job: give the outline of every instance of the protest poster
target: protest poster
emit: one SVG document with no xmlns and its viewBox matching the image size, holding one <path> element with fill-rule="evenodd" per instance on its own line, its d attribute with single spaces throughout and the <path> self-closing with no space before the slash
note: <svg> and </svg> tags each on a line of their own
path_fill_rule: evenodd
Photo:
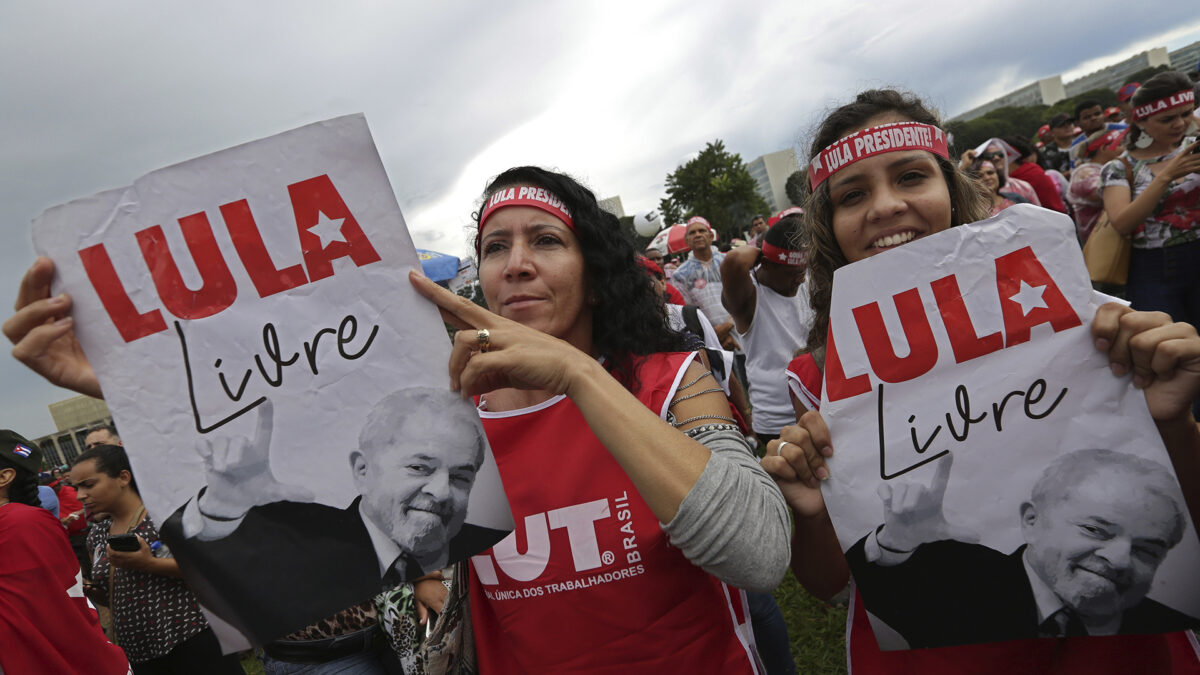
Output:
<svg viewBox="0 0 1200 675">
<path fill-rule="evenodd" d="M 821 408 L 836 449 L 822 493 L 881 648 L 891 650 L 1053 636 L 1167 632 L 1189 628 L 1200 613 L 1200 589 L 1194 573 L 1200 551 L 1172 466 L 1141 392 L 1109 370 L 1108 355 L 1095 349 L 1090 331 L 1092 316 L 1107 298 L 1092 291 L 1070 219 L 1047 210 L 1019 204 L 986 221 L 954 228 L 836 270 Z"/>
<path fill-rule="evenodd" d="M 76 334 L 96 373 L 129 455 L 144 502 L 228 648 L 239 645 L 230 628 L 256 644 L 277 638 L 365 600 L 387 588 L 485 549 L 512 530 L 512 520 L 494 460 L 473 405 L 448 389 L 449 339 L 435 307 L 414 292 L 406 273 L 419 267 L 417 254 L 362 114 L 319 122 L 149 173 L 130 185 L 49 209 L 33 223 L 34 248 L 57 265 L 56 290 L 73 296 Z"/>
</svg>

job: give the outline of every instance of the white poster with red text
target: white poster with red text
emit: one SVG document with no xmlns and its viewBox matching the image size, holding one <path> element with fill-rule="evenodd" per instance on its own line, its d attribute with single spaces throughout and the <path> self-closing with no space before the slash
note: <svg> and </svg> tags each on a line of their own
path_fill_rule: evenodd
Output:
<svg viewBox="0 0 1200 675">
<path fill-rule="evenodd" d="M 1043 637 L 1165 632 L 1187 628 L 1200 613 L 1200 584 L 1194 575 L 1200 550 L 1167 454 L 1140 390 L 1110 371 L 1108 356 L 1095 348 L 1089 324 L 1104 296 L 1093 293 L 1069 218 L 1033 206 L 1015 206 L 993 218 L 933 235 L 839 269 L 835 275 L 821 412 L 830 429 L 834 451 L 823 495 L 882 649 L 900 649 Z"/>
<path fill-rule="evenodd" d="M 33 223 L 35 249 L 56 263 L 56 288 L 73 296 L 76 334 L 94 368 L 130 458 L 145 504 L 211 616 L 257 643 L 276 638 L 367 599 L 398 579 L 475 554 L 513 528 L 507 502 L 473 405 L 448 391 L 449 340 L 435 307 L 417 295 L 406 276 L 419 260 L 363 115 L 350 115 L 309 125 L 149 173 L 130 185 L 49 209 Z M 470 446 L 463 461 L 449 460 L 460 437 Z M 221 498 L 237 491 L 248 502 L 235 509 Z M 211 481 L 215 466 L 225 481 L 219 491 Z"/>
</svg>

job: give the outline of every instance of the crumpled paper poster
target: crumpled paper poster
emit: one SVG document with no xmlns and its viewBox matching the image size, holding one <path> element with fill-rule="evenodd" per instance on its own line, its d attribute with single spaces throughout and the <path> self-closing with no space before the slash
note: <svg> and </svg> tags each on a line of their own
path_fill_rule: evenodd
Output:
<svg viewBox="0 0 1200 675">
<path fill-rule="evenodd" d="M 49 209 L 33 223 L 34 248 L 57 264 L 57 289 L 73 296 L 77 336 L 93 365 L 129 455 L 147 509 L 173 552 L 228 648 L 242 645 L 234 631 L 257 643 L 277 638 L 369 598 L 384 588 L 485 549 L 512 529 L 512 520 L 494 460 L 472 404 L 450 391 L 447 369 L 450 345 L 435 306 L 416 295 L 406 275 L 419 260 L 362 114 L 317 123 L 148 173 L 134 184 Z"/>
<path fill-rule="evenodd" d="M 1015 206 L 993 218 L 936 234 L 839 269 L 835 275 L 821 412 L 829 426 L 835 451 L 822 492 L 882 649 L 898 649 L 1053 636 L 1167 632 L 1189 627 L 1200 614 L 1200 592 L 1194 572 L 1200 550 L 1171 465 L 1141 392 L 1109 370 L 1108 356 L 1094 349 L 1089 323 L 1105 297 L 1092 291 L 1069 218 L 1033 206 Z"/>
</svg>

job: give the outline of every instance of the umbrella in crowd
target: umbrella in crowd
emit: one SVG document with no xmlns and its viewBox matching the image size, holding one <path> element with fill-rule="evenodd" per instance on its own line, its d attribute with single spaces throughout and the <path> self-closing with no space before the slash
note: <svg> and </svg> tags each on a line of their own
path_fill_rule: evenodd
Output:
<svg viewBox="0 0 1200 675">
<path fill-rule="evenodd" d="M 431 280 L 437 282 L 444 282 L 457 277 L 459 270 L 459 259 L 455 256 L 417 248 L 417 252 L 424 274 Z"/>
<path fill-rule="evenodd" d="M 688 251 L 690 247 L 686 241 L 686 234 L 688 226 L 693 222 L 703 222 L 708 225 L 707 221 L 697 216 L 684 223 L 676 224 L 668 227 L 659 232 L 646 248 L 660 250 L 664 255 Z M 714 241 L 718 238 L 717 232 L 713 229 Z"/>
</svg>

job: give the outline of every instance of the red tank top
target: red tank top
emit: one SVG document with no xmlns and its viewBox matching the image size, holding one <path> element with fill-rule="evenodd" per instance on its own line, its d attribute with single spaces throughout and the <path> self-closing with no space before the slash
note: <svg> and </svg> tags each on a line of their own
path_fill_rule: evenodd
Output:
<svg viewBox="0 0 1200 675">
<path fill-rule="evenodd" d="M 480 414 L 503 480 L 517 529 L 492 549 L 472 558 L 471 609 L 480 673 L 574 673 L 758 672 L 744 594 L 701 570 L 670 545 L 657 519 L 613 457 L 592 433 L 578 408 L 562 395 L 533 407 L 506 412 Z M 693 354 L 671 353 L 648 356 L 637 368 L 637 399 L 662 416 Z"/>
<path fill-rule="evenodd" d="M 1152 673 L 1166 675 L 1200 675 L 1200 660 L 1195 639 L 1187 632 L 1158 635 L 1124 635 L 1105 637 L 1050 638 L 988 643 L 941 648 L 898 651 L 881 651 L 860 597 L 855 591 L 847 620 L 848 671 L 857 675 L 1009 675 L 1016 672 L 1025 675 L 1094 675 L 1136 673 Z M 798 379 L 804 388 L 820 397 L 823 376 L 811 354 L 802 354 L 789 365 L 789 375 Z"/>
</svg>

